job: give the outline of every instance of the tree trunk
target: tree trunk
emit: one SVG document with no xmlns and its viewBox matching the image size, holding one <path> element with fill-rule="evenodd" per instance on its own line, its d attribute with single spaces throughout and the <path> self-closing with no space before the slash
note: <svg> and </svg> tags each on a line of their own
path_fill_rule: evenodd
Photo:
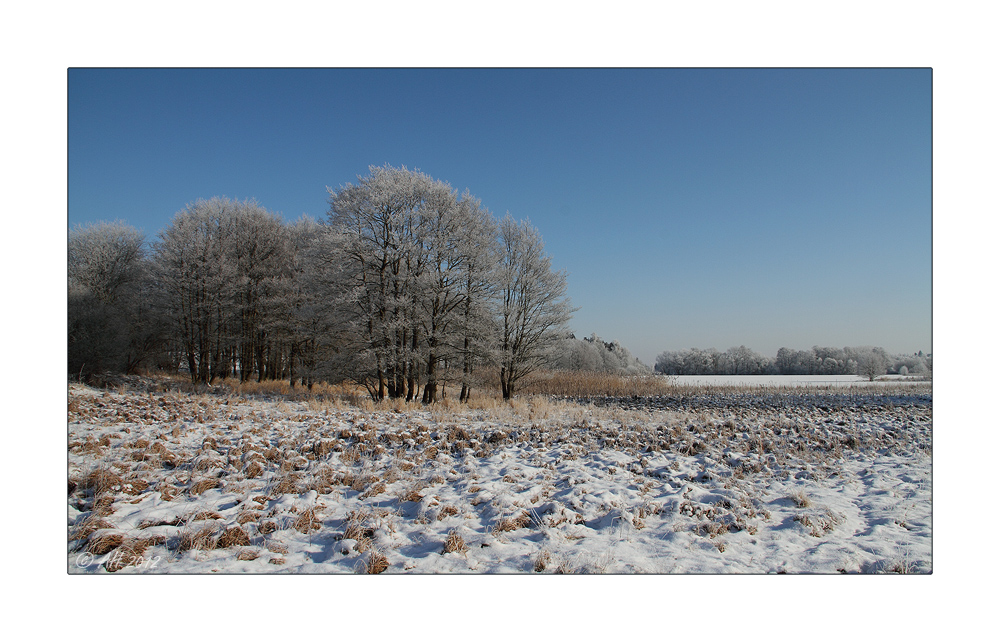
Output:
<svg viewBox="0 0 1000 642">
<path fill-rule="evenodd" d="M 470 393 L 469 380 L 471 373 L 470 342 L 468 334 L 465 335 L 463 345 L 463 367 L 462 388 L 460 394 L 460 402 L 464 403 L 468 402 Z M 468 311 L 465 316 L 468 318 Z"/>
<path fill-rule="evenodd" d="M 427 382 L 424 389 L 423 400 L 423 404 L 430 404 L 436 402 L 437 392 L 436 370 L 437 358 L 434 352 L 434 345 L 435 341 L 431 339 L 431 349 L 428 354 L 427 375 Z"/>
</svg>

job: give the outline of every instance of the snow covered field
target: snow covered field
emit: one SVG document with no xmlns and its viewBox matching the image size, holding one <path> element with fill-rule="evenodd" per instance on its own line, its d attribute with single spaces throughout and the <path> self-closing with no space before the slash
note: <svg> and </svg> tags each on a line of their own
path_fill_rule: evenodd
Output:
<svg viewBox="0 0 1000 642">
<path fill-rule="evenodd" d="M 844 394 L 819 390 L 796 393 L 783 403 L 781 391 L 716 395 L 712 404 L 674 406 L 656 399 L 584 404 L 540 398 L 515 400 L 512 405 L 365 408 L 315 399 L 303 401 L 131 390 L 103 391 L 72 383 L 69 390 L 68 572 L 73 573 L 800 573 L 931 573 L 931 386 L 886 395 L 881 387 Z"/>
</svg>

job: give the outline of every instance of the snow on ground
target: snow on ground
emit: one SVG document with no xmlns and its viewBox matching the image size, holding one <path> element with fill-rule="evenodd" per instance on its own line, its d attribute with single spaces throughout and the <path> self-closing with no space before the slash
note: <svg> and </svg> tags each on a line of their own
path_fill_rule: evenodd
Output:
<svg viewBox="0 0 1000 642">
<path fill-rule="evenodd" d="M 931 387 L 918 394 L 796 394 L 793 403 L 774 403 L 775 391 L 759 397 L 721 393 L 712 405 L 672 407 L 655 399 L 584 404 L 540 398 L 480 409 L 456 406 L 368 409 L 317 399 L 301 401 L 173 392 L 101 391 L 74 384 L 69 389 L 68 571 L 72 573 L 830 573 L 931 572 Z"/>
</svg>

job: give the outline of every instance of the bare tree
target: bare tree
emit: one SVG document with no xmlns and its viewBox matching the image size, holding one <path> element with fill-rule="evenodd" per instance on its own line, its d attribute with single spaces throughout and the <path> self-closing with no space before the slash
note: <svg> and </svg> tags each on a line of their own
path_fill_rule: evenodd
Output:
<svg viewBox="0 0 1000 642">
<path fill-rule="evenodd" d="M 287 298 L 291 276 L 292 249 L 288 232 L 279 216 L 266 210 L 254 200 L 232 203 L 232 216 L 227 218 L 226 227 L 221 231 L 226 261 L 234 267 L 234 280 L 230 285 L 232 291 L 231 314 L 235 344 L 232 357 L 238 358 L 240 380 L 246 382 L 255 372 L 258 380 L 280 378 L 283 370 L 282 356 L 287 352 L 289 346 L 281 344 L 281 330 L 291 312 Z"/>
<path fill-rule="evenodd" d="M 498 274 L 498 294 L 500 299 L 498 353 L 502 396 L 506 400 L 510 399 L 523 379 L 544 365 L 550 349 L 567 330 L 566 326 L 574 311 L 566 297 L 566 273 L 552 271 L 550 258 L 544 254 L 544 246 L 539 232 L 526 221 L 518 223 L 508 214 L 500 223 L 501 259 Z"/>
<path fill-rule="evenodd" d="M 137 229 L 121 221 L 77 225 L 70 233 L 68 239 L 68 274 L 70 289 L 85 290 L 104 303 L 112 303 L 121 295 L 124 288 L 138 280 L 141 273 L 141 262 L 144 257 L 144 235 Z"/>
<path fill-rule="evenodd" d="M 152 286 L 147 267 L 144 236 L 140 231 L 120 221 L 95 223 L 76 227 L 70 231 L 67 244 L 68 292 L 68 347 L 69 371 L 74 374 L 93 374 L 103 371 L 131 373 L 159 347 L 159 329 L 151 312 L 149 291 Z"/>
<path fill-rule="evenodd" d="M 735 375 L 744 374 L 759 374 L 766 367 L 767 359 L 761 355 L 748 348 L 744 344 L 739 346 L 729 348 L 723 355 L 730 372 Z"/>
<path fill-rule="evenodd" d="M 418 299 L 417 290 L 427 257 L 419 248 L 420 209 L 434 187 L 434 181 L 427 175 L 402 168 L 372 166 L 368 177 L 360 177 L 357 185 L 347 184 L 336 190 L 330 189 L 330 224 L 336 236 L 337 252 L 345 264 L 342 294 L 359 339 L 359 358 L 366 367 L 359 370 L 359 377 L 374 399 L 407 397 L 412 400 L 418 383 L 420 359 L 418 348 L 422 340 L 416 318 Z"/>
<path fill-rule="evenodd" d="M 869 381 L 873 381 L 878 377 L 886 374 L 890 362 L 887 354 L 881 347 L 864 347 L 862 348 L 856 348 L 858 375 L 863 377 L 867 377 Z"/>
<path fill-rule="evenodd" d="M 162 232 L 155 247 L 157 276 L 164 289 L 163 311 L 171 318 L 193 382 L 209 383 L 215 379 L 223 362 L 222 351 L 229 346 L 227 334 L 233 326 L 232 307 L 232 287 L 236 280 L 236 268 L 228 259 L 224 240 L 225 232 L 234 228 L 235 204 L 228 199 L 214 198 L 207 201 L 201 199 L 176 215 L 171 225 Z"/>
<path fill-rule="evenodd" d="M 288 299 L 284 305 L 289 311 L 285 331 L 289 345 L 289 381 L 294 386 L 297 377 L 308 387 L 321 378 L 335 381 L 350 378 L 352 373 L 344 366 L 353 361 L 349 352 L 350 342 L 346 318 L 339 299 L 343 267 L 339 256 L 335 251 L 334 234 L 330 227 L 304 217 L 289 228 L 292 247 L 291 273 L 292 277 L 286 295 Z"/>
<path fill-rule="evenodd" d="M 426 381 L 423 397 L 423 403 L 433 403 L 437 400 L 438 385 L 443 379 L 442 365 L 461 361 L 463 389 L 459 398 L 464 401 L 468 398 L 470 378 L 476 355 L 473 346 L 489 335 L 478 314 L 492 293 L 490 279 L 496 260 L 496 229 L 487 210 L 466 191 L 460 201 L 452 191 L 439 190 L 427 200 L 429 207 L 422 209 L 421 244 L 426 256 L 418 317 L 426 346 Z"/>
<path fill-rule="evenodd" d="M 494 310 L 500 254 L 497 225 L 490 211 L 482 206 L 481 202 L 467 192 L 462 196 L 460 207 L 465 209 L 462 229 L 468 245 L 472 250 L 466 258 L 460 284 L 462 295 L 461 316 L 457 338 L 462 342 L 457 350 L 461 366 L 461 382 L 460 401 L 467 402 L 476 379 L 475 372 L 479 367 L 487 367 L 493 363 L 496 326 Z"/>
</svg>

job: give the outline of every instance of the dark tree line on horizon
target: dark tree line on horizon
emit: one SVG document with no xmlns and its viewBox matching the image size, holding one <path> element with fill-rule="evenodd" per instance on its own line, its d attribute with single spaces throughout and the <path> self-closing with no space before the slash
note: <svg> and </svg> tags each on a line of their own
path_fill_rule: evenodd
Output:
<svg viewBox="0 0 1000 642">
<path fill-rule="evenodd" d="M 476 198 L 415 170 L 370 166 L 368 176 L 329 192 L 330 211 L 323 224 L 305 217 L 290 225 L 255 201 L 234 201 L 218 197 L 189 204 L 149 245 L 140 232 L 122 222 L 89 224 L 70 231 L 68 242 L 69 373 L 80 377 L 105 372 L 133 373 L 141 369 L 185 370 L 196 384 L 231 378 L 260 381 L 283 379 L 311 386 L 313 382 L 350 380 L 364 385 L 374 399 L 402 398 L 434 403 L 445 383 L 461 386 L 460 399 L 467 399 L 472 386 L 498 386 L 507 400 L 531 373 L 550 365 L 553 349 L 565 335 L 573 310 L 566 295 L 566 273 L 554 271 L 537 228 L 509 216 L 497 220 Z"/>
</svg>

